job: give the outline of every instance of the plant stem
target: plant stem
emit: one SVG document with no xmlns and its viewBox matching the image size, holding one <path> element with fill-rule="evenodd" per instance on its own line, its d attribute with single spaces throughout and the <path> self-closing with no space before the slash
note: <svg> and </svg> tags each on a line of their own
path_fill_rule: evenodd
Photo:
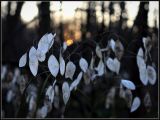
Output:
<svg viewBox="0 0 160 120">
<path fill-rule="evenodd" d="M 36 116 L 37 110 L 40 104 L 42 94 L 44 90 L 48 80 L 51 74 L 49 74 L 43 83 L 42 86 L 40 86 L 39 90 L 37 91 L 39 91 L 36 102 L 37 103 L 36 108 L 34 115 L 35 118 Z"/>
</svg>

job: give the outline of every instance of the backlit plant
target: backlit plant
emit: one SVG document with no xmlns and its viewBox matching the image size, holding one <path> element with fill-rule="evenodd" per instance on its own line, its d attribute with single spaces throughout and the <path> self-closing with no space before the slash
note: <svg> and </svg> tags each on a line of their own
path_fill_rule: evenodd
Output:
<svg viewBox="0 0 160 120">
<path fill-rule="evenodd" d="M 52 110 L 52 104 L 56 104 L 54 103 L 57 102 L 57 95 L 62 94 L 65 107 L 70 99 L 71 93 L 77 90 L 78 86 L 83 78 L 85 84 L 90 84 L 98 78 L 103 76 L 107 74 L 113 73 L 114 75 L 118 76 L 119 82 L 118 88 L 120 88 L 119 95 L 120 97 L 125 99 L 129 109 L 130 107 L 130 112 L 136 111 L 140 106 L 142 102 L 144 102 L 144 105 L 148 107 L 151 105 L 151 101 L 149 93 L 146 94 L 143 101 L 137 95 L 133 99 L 132 91 L 136 90 L 136 86 L 133 80 L 129 80 L 120 76 L 120 69 L 123 64 L 121 64 L 121 60 L 123 56 L 125 49 L 123 45 L 119 39 L 115 40 L 111 38 L 108 42 L 107 46 L 105 48 L 101 48 L 97 42 L 96 47 L 94 51 L 92 51 L 92 55 L 89 62 L 83 55 L 78 60 L 78 66 L 72 60 L 68 59 L 64 59 L 65 51 L 71 46 L 67 46 L 66 41 L 60 46 L 59 56 L 57 57 L 52 52 L 49 56 L 49 58 L 46 57 L 49 52 L 52 48 L 55 42 L 56 34 L 49 33 L 44 35 L 40 40 L 37 47 L 32 46 L 29 51 L 23 54 L 19 61 L 19 67 L 24 67 L 29 61 L 29 67 L 32 74 L 36 77 L 38 74 L 38 69 L 40 64 L 43 64 L 44 61 L 47 61 L 49 73 L 48 78 L 50 75 L 54 78 L 52 84 L 46 87 L 47 77 L 41 92 L 45 91 L 45 95 L 44 99 L 43 106 L 39 108 L 37 101 L 38 101 L 38 96 L 30 94 L 29 93 L 27 101 L 29 105 L 29 111 L 36 112 L 36 117 L 42 117 L 42 118 L 46 117 L 48 113 Z M 152 47 L 151 43 L 151 39 L 148 37 L 143 37 L 142 42 L 145 49 L 145 53 L 142 48 L 139 48 L 136 58 L 139 71 L 139 77 L 143 85 L 145 86 L 149 84 L 153 85 L 156 83 L 157 77 L 155 68 L 151 65 L 147 64 L 148 56 L 151 57 L 150 52 Z M 106 97 L 106 102 L 105 104 L 107 110 L 114 101 L 115 89 L 117 86 L 113 86 L 108 93 Z M 58 88 L 59 84 L 61 87 L 61 92 L 60 94 Z M 97 65 L 94 58 L 98 58 L 98 63 Z M 62 81 L 63 83 L 57 84 L 58 81 Z M 111 51 L 114 55 L 114 57 L 111 57 Z M 80 67 L 80 71 L 76 70 Z M 28 60 L 27 62 L 27 56 L 29 56 Z M 69 54 L 68 58 L 72 54 Z M 76 72 L 79 72 L 75 75 L 75 74 Z M 59 75 L 62 77 L 57 77 Z"/>
</svg>

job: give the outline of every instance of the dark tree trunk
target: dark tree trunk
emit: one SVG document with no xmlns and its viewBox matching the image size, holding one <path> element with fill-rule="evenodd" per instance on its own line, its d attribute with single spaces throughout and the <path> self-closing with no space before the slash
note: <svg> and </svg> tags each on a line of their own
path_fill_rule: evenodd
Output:
<svg viewBox="0 0 160 120">
<path fill-rule="evenodd" d="M 49 32 L 51 32 L 51 26 L 50 21 L 51 23 L 50 15 L 50 11 L 49 6 L 50 8 L 50 2 L 41 2 L 38 7 L 39 9 L 39 30 L 38 28 L 39 37 L 41 37 L 45 34 Z"/>
<path fill-rule="evenodd" d="M 101 7 L 102 5 L 102 7 L 101 11 L 103 16 L 102 15 L 102 19 L 101 30 L 101 32 L 104 32 L 105 28 L 104 19 L 105 9 L 104 2 L 103 0 Z"/>
<path fill-rule="evenodd" d="M 138 13 L 134 22 L 134 26 L 138 28 L 137 34 L 138 33 L 139 35 L 146 36 L 147 34 L 148 26 L 147 22 L 148 18 L 148 10 L 149 2 L 140 2 L 139 9 Z"/>
<path fill-rule="evenodd" d="M 86 26 L 87 32 L 91 33 L 91 37 L 93 34 L 94 36 L 97 31 L 96 20 L 95 7 L 95 3 L 93 0 L 91 3 L 91 0 L 88 4 L 87 15 L 87 21 Z"/>
<path fill-rule="evenodd" d="M 4 52 L 8 54 L 3 54 L 3 61 L 8 62 L 6 61 L 14 62 L 16 61 L 18 54 L 19 51 L 18 50 L 17 46 L 15 44 L 17 40 L 15 39 L 18 35 L 20 38 L 21 33 L 17 31 L 21 25 L 22 23 L 20 17 L 21 10 L 24 3 L 25 2 L 17 2 L 17 6 L 15 12 L 15 14 L 13 15 L 10 14 L 11 8 L 11 6 L 12 2 L 8 2 L 7 9 L 8 12 L 6 18 L 5 25 L 2 26 L 2 29 L 6 32 L 3 35 L 3 51 L 6 51 Z M 11 49 L 12 47 L 12 51 Z"/>
</svg>

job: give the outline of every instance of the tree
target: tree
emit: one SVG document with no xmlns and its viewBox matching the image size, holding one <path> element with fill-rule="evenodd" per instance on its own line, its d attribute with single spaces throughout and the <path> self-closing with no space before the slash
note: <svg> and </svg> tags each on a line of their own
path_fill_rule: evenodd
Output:
<svg viewBox="0 0 160 120">
<path fill-rule="evenodd" d="M 39 13 L 39 27 L 38 31 L 39 37 L 40 37 L 46 33 L 49 32 L 51 32 L 51 26 L 50 22 L 51 24 L 50 13 L 50 8 L 49 10 L 50 6 L 50 2 L 42 2 L 38 5 Z"/>
</svg>

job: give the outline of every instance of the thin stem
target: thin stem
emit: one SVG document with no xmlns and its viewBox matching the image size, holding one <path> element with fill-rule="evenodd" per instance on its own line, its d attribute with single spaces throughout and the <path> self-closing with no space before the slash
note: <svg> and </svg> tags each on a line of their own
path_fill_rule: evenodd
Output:
<svg viewBox="0 0 160 120">
<path fill-rule="evenodd" d="M 49 78 L 51 74 L 49 74 L 42 85 L 39 89 L 39 93 L 38 94 L 36 104 L 37 102 L 36 109 L 34 115 L 36 117 L 37 110 L 40 104 L 41 99 L 40 99 L 44 90 L 45 87 Z"/>
</svg>

